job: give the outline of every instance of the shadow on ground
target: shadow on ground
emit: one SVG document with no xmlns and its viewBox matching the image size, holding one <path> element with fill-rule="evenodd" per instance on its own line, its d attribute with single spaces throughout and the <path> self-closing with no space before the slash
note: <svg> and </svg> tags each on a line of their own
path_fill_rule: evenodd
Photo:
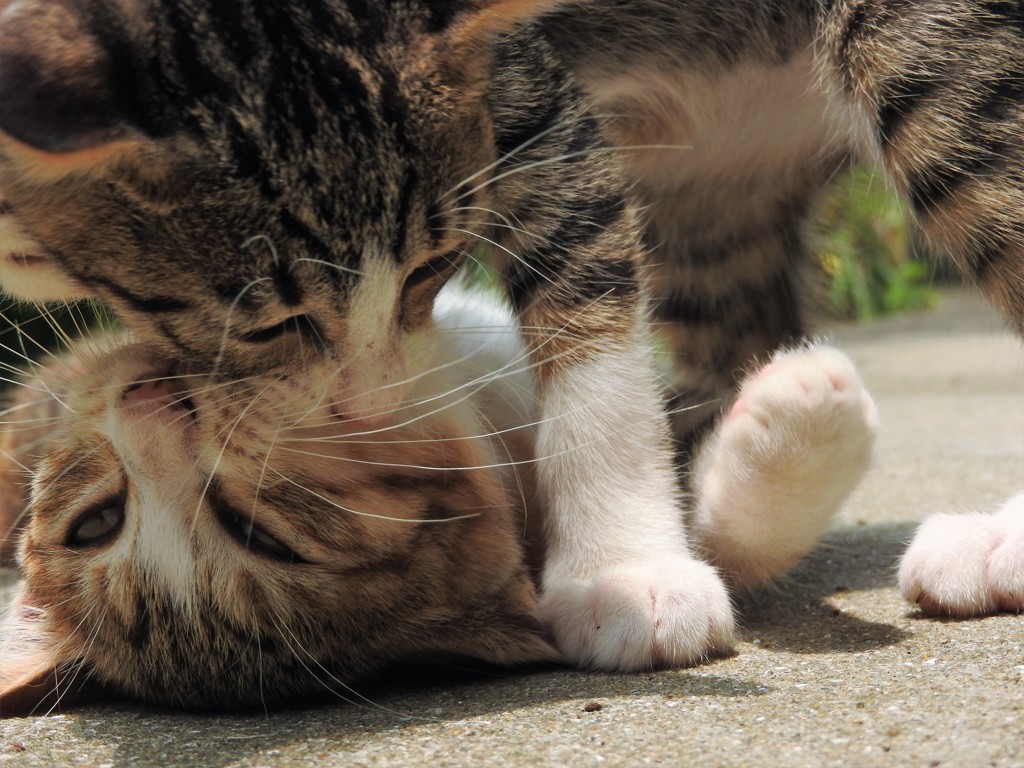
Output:
<svg viewBox="0 0 1024 768">
<path fill-rule="evenodd" d="M 888 523 L 844 528 L 828 536 L 821 547 L 777 585 L 757 592 L 737 597 L 737 607 L 745 639 L 757 639 L 765 647 L 774 647 L 797 653 L 852 653 L 895 644 L 907 639 L 908 633 L 890 624 L 873 622 L 839 610 L 827 598 L 839 594 L 886 588 L 894 586 L 899 558 L 912 534 L 915 523 Z"/>
<path fill-rule="evenodd" d="M 424 669 L 399 668 L 362 684 L 337 700 L 289 710 L 202 715 L 171 712 L 135 705 L 107 704 L 76 711 L 78 717 L 64 722 L 72 736 L 116 745 L 113 766 L 168 764 L 170 755 L 179 761 L 186 758 L 215 768 L 248 762 L 256 756 L 304 745 L 313 761 L 326 758 L 316 749 L 350 753 L 381 734 L 400 733 L 427 723 L 459 728 L 467 720 L 494 722 L 526 710 L 543 707 L 577 719 L 588 701 L 640 696 L 689 699 L 761 697 L 774 689 L 734 675 L 729 658 L 721 662 L 688 670 L 630 675 L 593 674 L 550 667 L 516 671 L 465 666 Z M 828 599 L 834 595 L 889 587 L 893 582 L 896 563 L 913 528 L 910 524 L 883 524 L 846 528 L 828 537 L 823 547 L 799 566 L 782 584 L 738 599 L 742 639 L 797 654 L 835 654 L 854 653 L 901 643 L 908 634 L 895 626 L 869 621 L 836 609 Z M 46 721 L 25 720 L 28 730 Z"/>
</svg>

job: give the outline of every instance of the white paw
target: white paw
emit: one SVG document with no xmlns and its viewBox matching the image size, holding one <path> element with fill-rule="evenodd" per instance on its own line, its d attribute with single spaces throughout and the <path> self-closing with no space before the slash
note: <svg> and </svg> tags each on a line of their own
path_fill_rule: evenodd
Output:
<svg viewBox="0 0 1024 768">
<path fill-rule="evenodd" d="M 742 385 L 739 397 L 699 459 L 695 474 L 696 510 L 693 529 L 701 544 L 736 584 L 747 586 L 762 582 L 785 571 L 812 548 L 828 528 L 835 513 L 868 468 L 878 419 L 877 410 L 848 357 L 829 347 L 809 347 L 781 353 Z"/>
<path fill-rule="evenodd" d="M 900 565 L 899 586 L 906 600 L 917 604 L 925 614 L 967 617 L 1005 611 L 1024 611 L 1024 492 L 1014 497 L 995 514 L 935 514 L 927 518 L 918 530 Z"/>
<path fill-rule="evenodd" d="M 817 346 L 780 352 L 742 385 L 738 398 L 726 416 L 722 429 L 723 441 L 728 443 L 739 460 L 776 460 L 809 447 L 827 449 L 834 452 L 853 442 L 859 445 L 869 441 L 878 424 L 877 410 L 852 363 L 846 355 L 831 347 Z"/>
<path fill-rule="evenodd" d="M 643 669 L 688 666 L 704 660 L 713 652 L 726 650 L 730 647 L 734 626 L 731 605 L 721 578 L 711 566 L 696 560 L 684 559 L 615 565 L 599 571 L 591 581 L 546 577 L 541 611 L 554 633 L 560 649 L 566 658 L 580 666 L 612 671 L 634 671 Z"/>
</svg>

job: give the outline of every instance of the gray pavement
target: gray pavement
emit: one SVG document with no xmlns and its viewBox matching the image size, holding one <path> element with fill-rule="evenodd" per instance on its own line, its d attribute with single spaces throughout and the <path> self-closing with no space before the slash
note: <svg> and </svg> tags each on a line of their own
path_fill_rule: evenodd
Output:
<svg viewBox="0 0 1024 768">
<path fill-rule="evenodd" d="M 551 669 L 522 673 L 401 675 L 359 688 L 352 702 L 267 714 L 191 716 L 126 705 L 96 706 L 61 715 L 0 722 L 0 766 L 431 766 L 543 765 L 818 766 L 1024 766 L 1024 615 L 1001 615 L 973 621 L 940 621 L 923 618 L 900 599 L 893 585 L 895 563 L 916 522 L 929 512 L 990 508 L 1024 486 L 1024 352 L 980 299 L 953 293 L 936 312 L 837 330 L 835 340 L 855 358 L 878 402 L 883 422 L 875 465 L 821 549 L 779 587 L 744 599 L 740 606 L 743 628 L 735 655 L 694 669 L 634 675 L 603 675 Z M 6 600 L 15 581 L 12 572 L 0 572 L 0 601 Z"/>
</svg>

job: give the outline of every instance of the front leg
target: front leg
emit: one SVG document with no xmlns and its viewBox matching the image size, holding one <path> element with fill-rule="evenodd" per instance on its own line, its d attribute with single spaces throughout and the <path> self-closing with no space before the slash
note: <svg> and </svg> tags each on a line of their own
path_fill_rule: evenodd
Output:
<svg viewBox="0 0 1024 768">
<path fill-rule="evenodd" d="M 606 327 L 572 325 L 572 335 L 583 332 L 592 339 L 582 354 L 569 343 L 535 349 L 534 356 L 540 368 L 542 404 L 538 443 L 540 489 L 551 508 L 546 526 L 546 563 L 543 574 L 542 608 L 564 653 L 579 664 L 615 671 L 691 664 L 729 645 L 733 622 L 727 593 L 715 569 L 692 556 L 682 522 L 668 432 L 639 313 L 617 303 L 615 314 L 593 308 L 596 316 L 617 319 Z M 545 312 L 526 312 L 526 319 L 551 312 Z"/>
<path fill-rule="evenodd" d="M 504 268 L 530 352 L 541 400 L 537 443 L 539 490 L 549 511 L 545 526 L 546 559 L 542 579 L 542 609 L 564 654 L 579 665 L 611 670 L 627 670 L 692 664 L 728 647 L 733 629 L 731 606 L 722 581 L 714 569 L 693 556 L 684 528 L 665 407 L 654 369 L 638 282 L 638 265 L 642 252 L 631 204 L 611 189 L 574 223 L 566 221 L 558 238 L 544 238 L 545 246 L 522 252 Z"/>
<path fill-rule="evenodd" d="M 600 122 L 589 113 L 581 91 L 536 30 L 526 29 L 520 37 L 507 39 L 498 52 L 493 97 L 497 156 L 493 182 L 481 185 L 498 215 L 495 257 L 521 325 L 539 393 L 538 490 L 548 511 L 544 529 L 546 555 L 542 578 L 542 610 L 565 656 L 578 664 L 612 671 L 692 664 L 729 645 L 733 627 L 732 610 L 722 581 L 714 569 L 694 557 L 686 535 L 665 409 L 649 347 L 638 273 L 644 256 L 636 205 L 626 192 L 619 153 L 605 145 Z"/>
</svg>

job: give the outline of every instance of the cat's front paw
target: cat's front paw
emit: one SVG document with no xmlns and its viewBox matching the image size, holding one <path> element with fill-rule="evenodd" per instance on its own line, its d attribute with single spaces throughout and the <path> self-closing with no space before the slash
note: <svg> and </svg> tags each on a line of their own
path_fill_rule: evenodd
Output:
<svg viewBox="0 0 1024 768">
<path fill-rule="evenodd" d="M 722 580 L 712 567 L 700 561 L 685 558 L 611 566 L 600 571 L 591 579 L 545 578 L 542 612 L 564 656 L 579 666 L 611 671 L 626 671 L 687 666 L 706 660 L 710 654 L 727 650 L 730 646 L 734 627 L 731 605 Z"/>
<path fill-rule="evenodd" d="M 838 509 L 868 468 L 879 415 L 852 362 L 839 351 L 822 345 L 785 351 L 742 384 L 738 399 L 698 458 L 694 475 L 696 502 L 692 530 L 699 544 L 735 586 L 756 586 L 782 574 L 815 546 L 830 525 Z"/>
<path fill-rule="evenodd" d="M 965 617 L 989 614 L 999 611 L 1024 611 L 1024 492 L 1014 497 L 995 514 L 933 514 L 921 525 L 901 562 L 899 573 L 899 585 L 905 599 L 918 605 L 925 614 Z"/>
<path fill-rule="evenodd" d="M 726 416 L 721 435 L 739 460 L 752 461 L 757 456 L 768 456 L 770 461 L 777 462 L 784 456 L 810 448 L 829 452 L 829 460 L 844 447 L 851 453 L 866 454 L 878 423 L 878 413 L 851 360 L 836 348 L 820 345 L 780 351 L 771 361 L 743 383 L 736 401 Z"/>
</svg>

